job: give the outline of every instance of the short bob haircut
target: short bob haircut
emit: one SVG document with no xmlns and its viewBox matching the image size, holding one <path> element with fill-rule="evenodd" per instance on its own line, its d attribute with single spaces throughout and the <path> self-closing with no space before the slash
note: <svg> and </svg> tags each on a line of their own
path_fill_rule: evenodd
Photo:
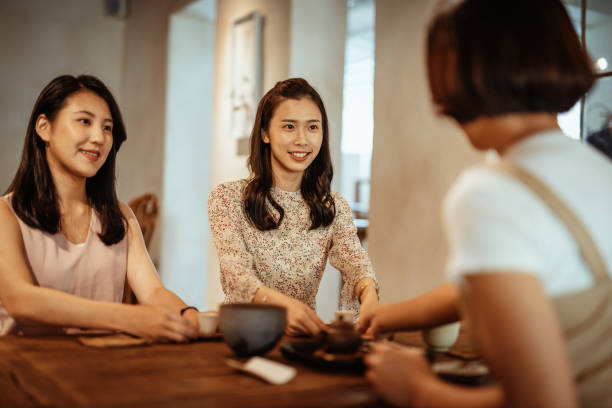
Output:
<svg viewBox="0 0 612 408">
<path fill-rule="evenodd" d="M 273 181 L 270 144 L 263 142 L 262 130 L 269 130 L 270 122 L 277 107 L 285 100 L 308 98 L 316 104 L 320 111 L 322 119 L 322 142 L 320 150 L 317 156 L 304 172 L 301 185 L 301 194 L 310 209 L 311 230 L 330 225 L 335 217 L 335 205 L 330 188 L 333 172 L 329 143 L 328 120 L 323 102 L 317 91 L 305 80 L 301 78 L 292 78 L 279 82 L 262 97 L 257 108 L 256 116 L 250 138 L 250 152 L 248 160 L 248 165 L 251 172 L 251 178 L 244 190 L 242 199 L 244 212 L 248 220 L 257 228 L 262 231 L 270 230 L 278 228 L 284 218 L 284 210 L 274 199 L 271 194 L 271 189 Z M 277 217 L 270 208 L 270 205 L 279 213 Z"/>
<path fill-rule="evenodd" d="M 86 180 L 86 194 L 88 202 L 96 211 L 102 224 L 102 230 L 98 237 L 107 245 L 112 245 L 122 240 L 126 233 L 126 220 L 120 209 L 115 188 L 115 163 L 117 153 L 121 145 L 126 139 L 126 130 L 117 103 L 109 90 L 98 78 L 88 75 L 75 76 L 63 75 L 54 79 L 42 90 L 35 103 L 29 120 L 20 164 L 16 174 L 6 193 L 13 193 L 11 200 L 14 211 L 25 224 L 51 234 L 61 231 L 61 221 L 59 203 L 55 186 L 46 158 L 46 144 L 36 132 L 36 123 L 39 116 L 44 114 L 52 123 L 55 119 L 57 114 L 65 105 L 67 99 L 77 92 L 90 91 L 102 98 L 107 104 L 112 117 L 113 127 L 112 131 L 113 143 L 105 162 L 95 175 Z"/>
<path fill-rule="evenodd" d="M 429 26 L 427 44 L 427 64 L 429 83 L 434 103 L 440 112 L 462 123 L 468 122 L 480 116 L 495 116 L 510 113 L 544 112 L 557 113 L 569 110 L 592 85 L 594 78 L 590 60 L 580 42 L 563 4 L 558 0 L 479 0 L 447 1 L 439 3 L 437 12 Z"/>
</svg>

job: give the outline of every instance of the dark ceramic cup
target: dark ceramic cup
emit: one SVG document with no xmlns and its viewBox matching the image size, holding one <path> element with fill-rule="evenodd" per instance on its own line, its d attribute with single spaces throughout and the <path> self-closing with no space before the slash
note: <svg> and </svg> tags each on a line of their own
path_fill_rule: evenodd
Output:
<svg viewBox="0 0 612 408">
<path fill-rule="evenodd" d="M 276 345 L 284 333 L 286 325 L 286 309 L 278 306 L 253 304 L 225 304 L 220 306 L 219 319 L 219 330 L 225 341 L 238 356 L 264 355 Z"/>
</svg>

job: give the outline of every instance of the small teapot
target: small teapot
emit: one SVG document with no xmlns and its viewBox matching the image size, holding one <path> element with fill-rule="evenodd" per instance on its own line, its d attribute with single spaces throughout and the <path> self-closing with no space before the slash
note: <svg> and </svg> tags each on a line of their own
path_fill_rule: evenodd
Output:
<svg viewBox="0 0 612 408">
<path fill-rule="evenodd" d="M 361 337 L 352 324 L 346 321 L 336 320 L 327 327 L 323 341 L 323 347 L 326 352 L 333 354 L 349 354 L 357 352 L 361 345 Z"/>
</svg>

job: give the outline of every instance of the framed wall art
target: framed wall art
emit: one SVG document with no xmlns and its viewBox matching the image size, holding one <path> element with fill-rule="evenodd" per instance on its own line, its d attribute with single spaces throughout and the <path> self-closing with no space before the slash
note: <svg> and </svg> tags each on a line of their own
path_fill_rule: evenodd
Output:
<svg viewBox="0 0 612 408">
<path fill-rule="evenodd" d="M 232 27 L 232 50 L 231 101 L 231 114 L 230 121 L 231 137 L 239 142 L 239 146 L 244 145 L 244 141 L 249 139 L 255 117 L 258 102 L 262 95 L 262 32 L 263 18 L 259 12 L 255 11 L 234 21 Z"/>
</svg>

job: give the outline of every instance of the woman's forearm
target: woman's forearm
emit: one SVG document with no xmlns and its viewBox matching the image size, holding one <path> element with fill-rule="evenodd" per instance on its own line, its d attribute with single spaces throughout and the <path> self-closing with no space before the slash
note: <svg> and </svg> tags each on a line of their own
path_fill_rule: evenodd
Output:
<svg viewBox="0 0 612 408">
<path fill-rule="evenodd" d="M 18 293 L 19 300 L 12 301 L 7 309 L 10 316 L 21 322 L 45 324 L 68 327 L 95 328 L 101 329 L 118 330 L 124 329 L 126 317 L 130 312 L 130 306 L 118 303 L 92 300 L 84 298 L 54 289 L 34 286 L 28 286 Z"/>
<path fill-rule="evenodd" d="M 379 324 L 386 331 L 413 330 L 449 323 L 459 319 L 460 300 L 458 287 L 451 283 L 447 283 L 435 288 L 428 292 L 415 298 L 394 304 L 380 305 Z"/>
<path fill-rule="evenodd" d="M 181 309 L 187 306 L 179 296 L 162 286 L 161 286 L 154 289 L 148 297 L 142 301 L 142 304 L 155 305 L 164 307 L 169 310 L 174 312 L 179 313 Z"/>
</svg>

